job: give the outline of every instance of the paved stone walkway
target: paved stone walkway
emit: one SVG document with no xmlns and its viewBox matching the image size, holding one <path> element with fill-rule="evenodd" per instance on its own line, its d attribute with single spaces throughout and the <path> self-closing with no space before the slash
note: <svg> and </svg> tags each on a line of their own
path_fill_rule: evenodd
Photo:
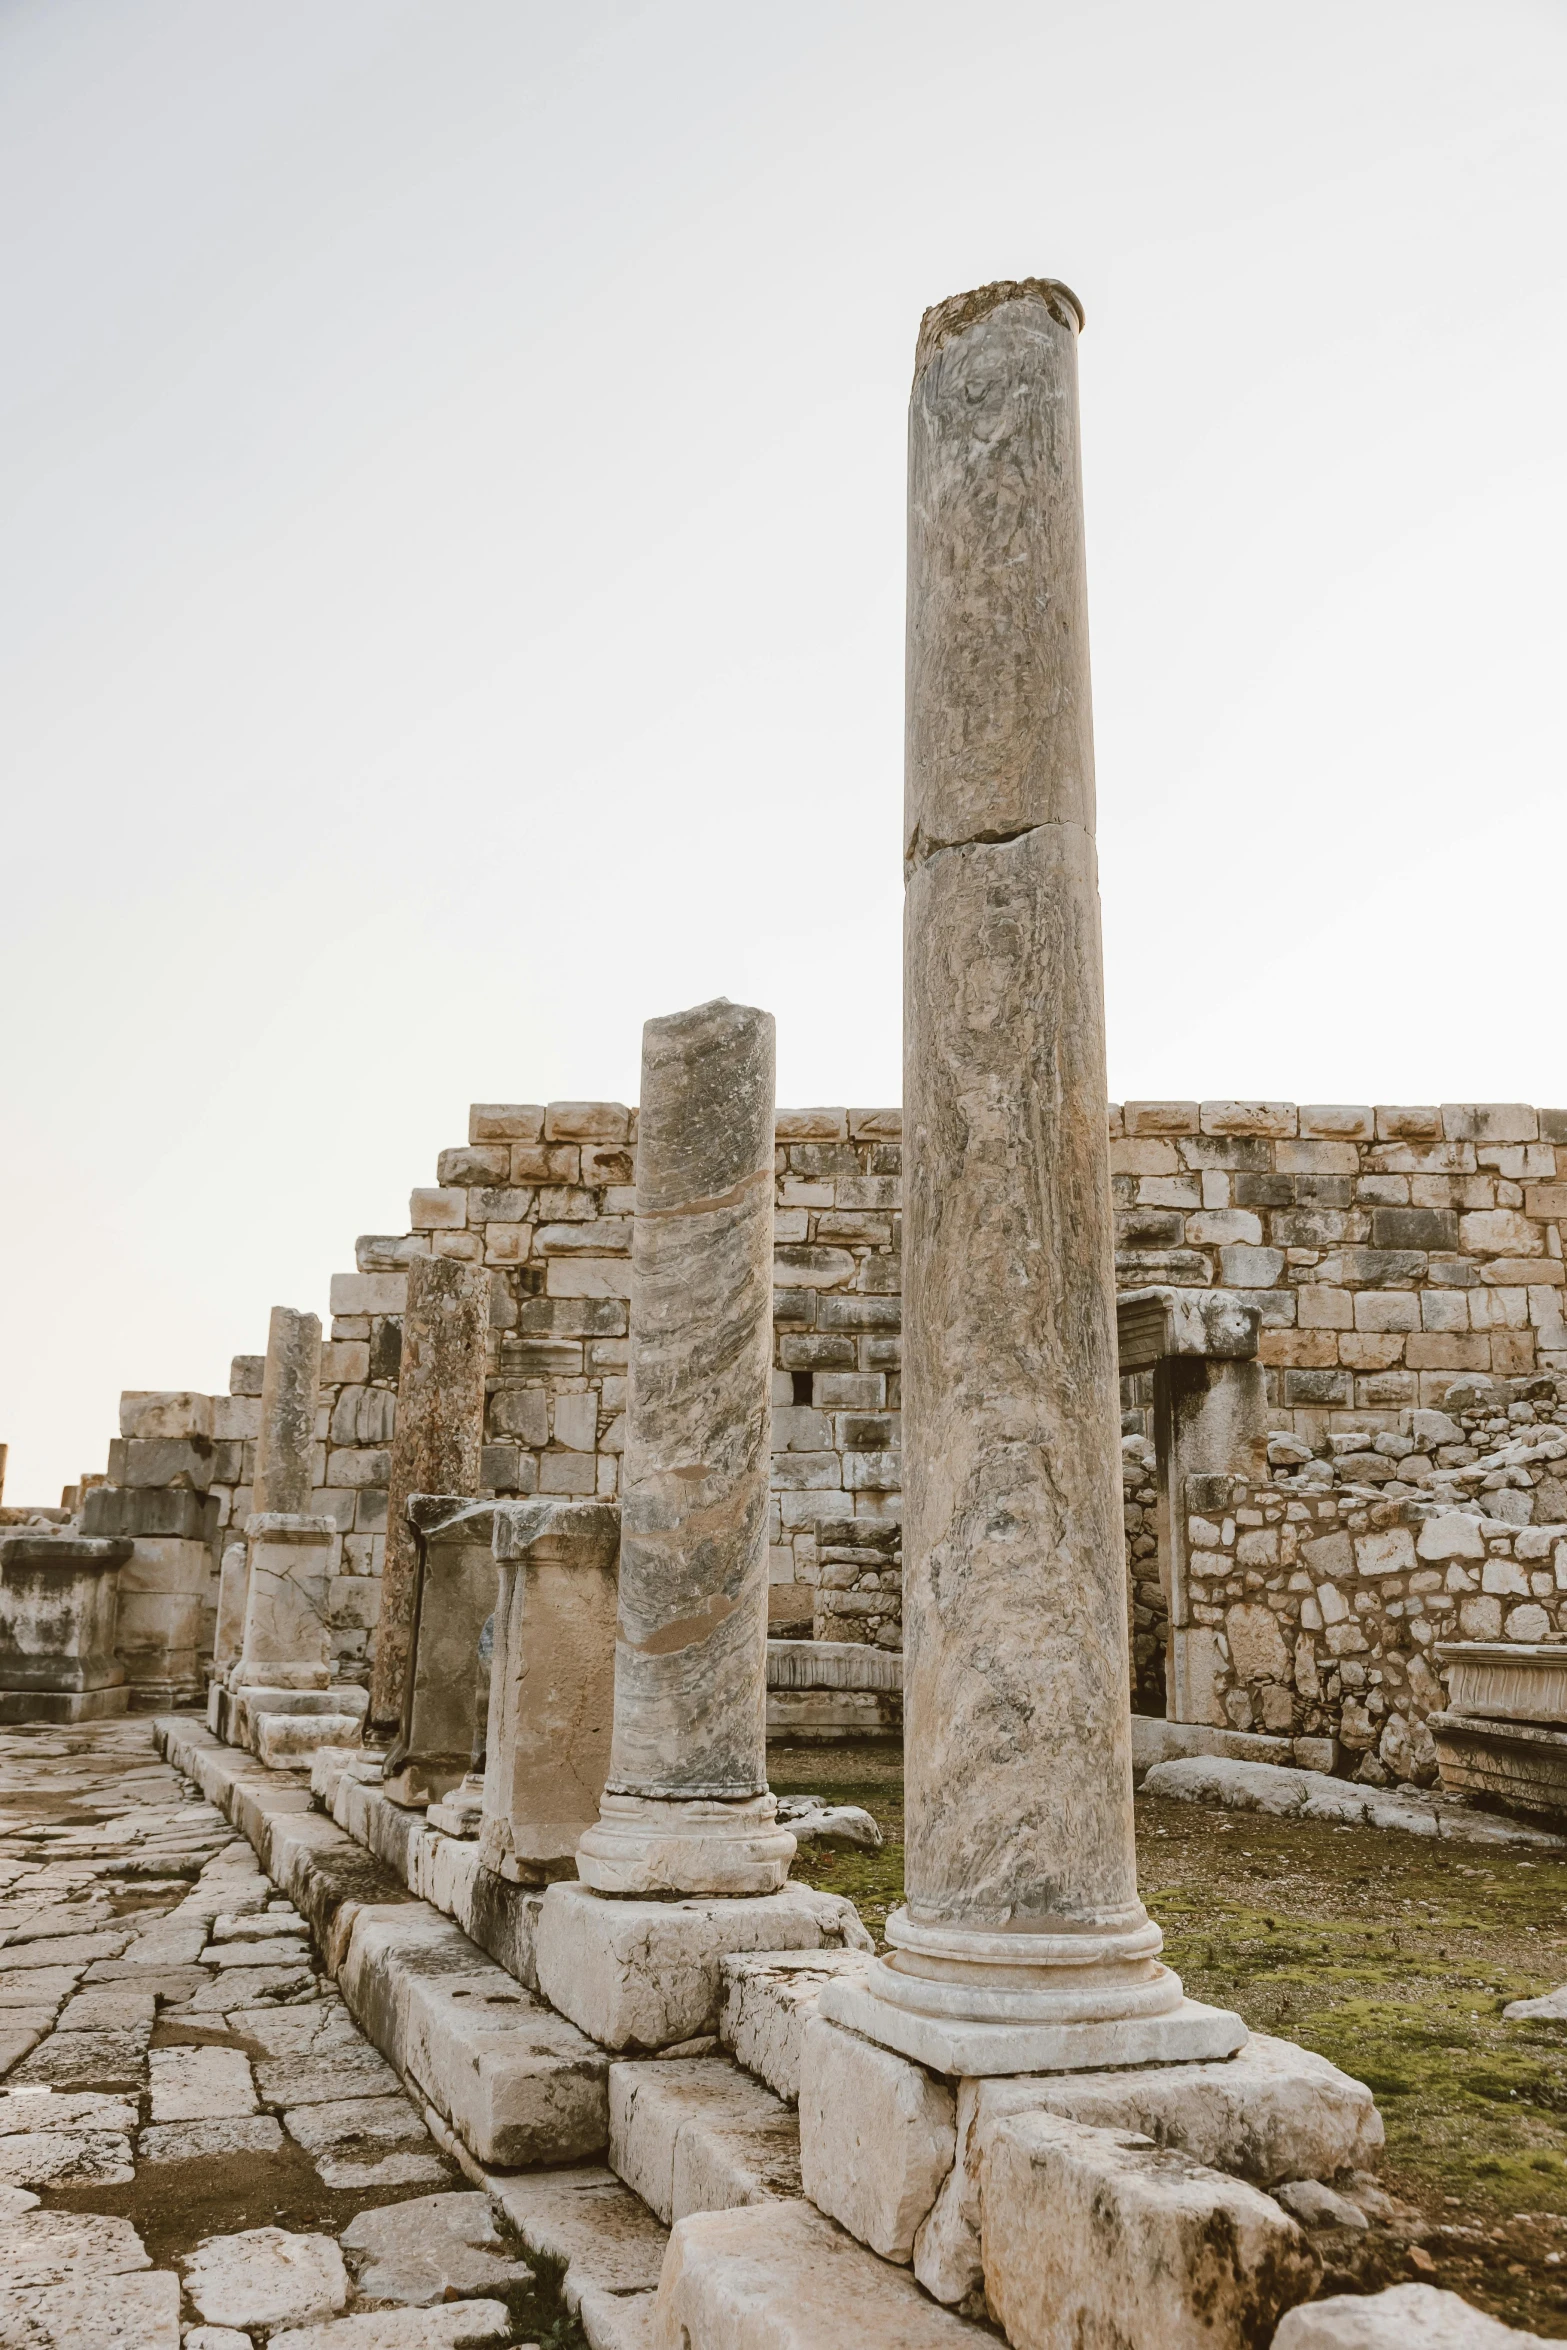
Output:
<svg viewBox="0 0 1567 2350">
<path fill-rule="evenodd" d="M 392 2069 L 359 2032 L 314 1957 L 304 1922 L 259 1869 L 249 1846 L 157 1753 L 149 1719 L 0 1732 L 0 2350 L 357 2350 L 441 2350 L 520 2343 L 559 2323 L 559 2306 L 427 2133 Z M 569 2325 L 550 2340 L 582 2339 Z"/>
</svg>

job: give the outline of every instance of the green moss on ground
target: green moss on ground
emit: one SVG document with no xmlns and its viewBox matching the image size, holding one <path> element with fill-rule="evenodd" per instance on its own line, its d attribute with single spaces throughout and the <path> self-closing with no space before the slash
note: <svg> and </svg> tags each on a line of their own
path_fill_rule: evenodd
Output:
<svg viewBox="0 0 1567 2350">
<path fill-rule="evenodd" d="M 1395 2273 L 1448 2286 L 1513 2324 L 1567 2340 L 1567 2025 L 1503 2023 L 1503 2006 L 1567 1982 L 1567 1857 L 1235 1814 L 1139 1797 L 1138 1828 L 1142 1896 L 1166 1933 L 1166 1954 L 1193 1996 L 1235 2008 L 1250 2025 L 1314 2049 L 1373 2087 L 1388 2133 L 1382 2173 L 1390 2189 L 1418 2209 L 1431 2231 Z M 887 1911 L 902 1897 L 902 1781 L 897 1749 L 870 1744 L 837 1749 L 773 1751 L 774 1789 L 865 1805 L 889 1839 L 876 1856 L 802 1849 L 794 1875 L 850 1897 L 879 1940 Z"/>
</svg>

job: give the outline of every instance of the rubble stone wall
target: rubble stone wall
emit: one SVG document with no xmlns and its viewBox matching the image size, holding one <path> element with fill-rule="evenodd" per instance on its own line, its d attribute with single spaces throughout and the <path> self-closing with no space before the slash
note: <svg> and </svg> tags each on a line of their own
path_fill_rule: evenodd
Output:
<svg viewBox="0 0 1567 2350">
<path fill-rule="evenodd" d="M 1272 1426 L 1321 1451 L 1346 1430 L 1393 1434 L 1463 1377 L 1567 1376 L 1563 1227 L 1567 1222 L 1567 1112 L 1513 1104 L 1334 1106 L 1221 1101 L 1113 1104 L 1109 1117 L 1119 1284 L 1229 1287 L 1260 1307 Z M 412 1193 L 407 1232 L 359 1240 L 354 1271 L 333 1277 L 312 1508 L 336 1518 L 345 1539 L 334 1604 L 339 1671 L 360 1676 L 374 1641 L 408 1258 L 434 1252 L 488 1265 L 493 1281 L 484 1483 L 494 1493 L 617 1493 L 624 1396 L 637 1113 L 620 1103 L 475 1106 L 466 1143 L 440 1153 L 433 1184 Z M 774 1629 L 896 1646 L 900 1629 L 901 1114 L 895 1109 L 829 1108 L 778 1112 L 772 1559 Z M 236 1357 L 229 1397 L 191 1398 L 187 1436 L 146 1434 L 134 1413 L 110 1459 L 113 1482 L 195 1485 L 209 1500 L 214 1555 L 248 1512 L 262 1358 Z M 1163 1605 L 1151 1468 L 1135 1450 L 1125 1457 L 1134 1686 L 1145 1710 L 1162 1707 Z M 1146 1382 L 1127 1381 L 1123 1400 L 1136 1411 Z"/>
</svg>

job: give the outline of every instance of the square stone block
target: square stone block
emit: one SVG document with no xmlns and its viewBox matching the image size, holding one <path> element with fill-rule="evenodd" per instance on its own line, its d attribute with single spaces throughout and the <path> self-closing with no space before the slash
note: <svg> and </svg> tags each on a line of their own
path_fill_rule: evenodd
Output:
<svg viewBox="0 0 1567 2350">
<path fill-rule="evenodd" d="M 535 1958 L 541 1990 L 550 2003 L 601 2044 L 617 2050 L 653 2050 L 716 2031 L 721 1993 L 720 1959 L 728 1953 L 747 1950 L 871 1948 L 870 1939 L 848 1900 L 791 1883 L 768 1895 L 666 1901 L 606 1898 L 576 1883 L 559 1882 L 546 1890 L 539 1921 Z"/>
</svg>

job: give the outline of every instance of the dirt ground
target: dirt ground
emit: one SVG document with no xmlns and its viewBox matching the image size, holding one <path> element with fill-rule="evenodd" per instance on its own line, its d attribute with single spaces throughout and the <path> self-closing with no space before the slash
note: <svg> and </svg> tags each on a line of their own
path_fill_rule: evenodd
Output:
<svg viewBox="0 0 1567 2350">
<path fill-rule="evenodd" d="M 1503 2023 L 1503 2006 L 1567 1982 L 1567 1857 L 1236 1814 L 1140 1796 L 1137 1806 L 1141 1893 L 1166 1932 L 1166 1954 L 1194 1996 L 1235 2008 L 1250 2025 L 1314 2049 L 1372 2086 L 1387 2127 L 1384 2183 L 1418 2212 L 1424 2229 L 1346 2246 L 1339 2290 L 1418 2278 L 1454 2290 L 1512 2324 L 1567 2340 L 1567 2025 Z M 793 1874 L 851 1896 L 876 1935 L 902 1891 L 902 1773 L 898 1748 L 869 1742 L 845 1747 L 772 1749 L 769 1774 L 776 1793 L 810 1793 L 867 1806 L 889 1839 L 880 1855 L 802 1851 Z"/>
</svg>

